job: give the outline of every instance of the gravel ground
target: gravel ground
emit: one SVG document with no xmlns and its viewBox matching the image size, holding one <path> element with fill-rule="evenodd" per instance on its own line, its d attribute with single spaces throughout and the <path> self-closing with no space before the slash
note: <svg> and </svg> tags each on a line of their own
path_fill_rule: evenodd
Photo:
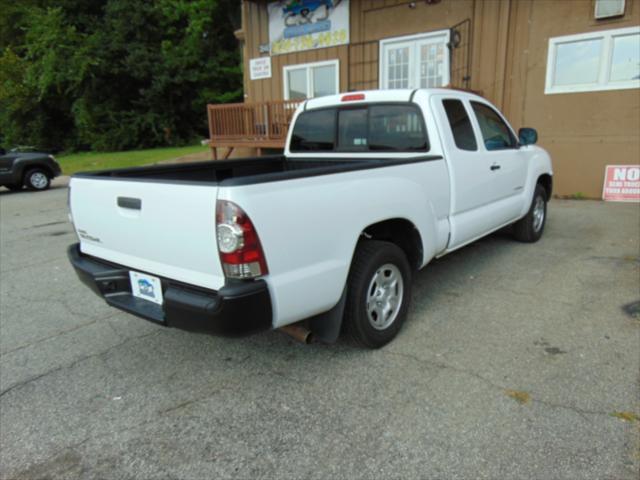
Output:
<svg viewBox="0 0 640 480">
<path fill-rule="evenodd" d="M 640 384 L 640 321 L 622 308 L 640 300 L 639 205 L 576 201 L 552 201 L 546 233 L 537 245 L 514 243 L 506 233 L 498 233 L 433 263 L 416 276 L 409 319 L 397 340 L 379 351 L 363 351 L 344 344 L 303 346 L 277 331 L 234 340 L 165 329 L 109 307 L 77 280 L 66 258 L 65 247 L 77 240 L 66 217 L 66 189 L 60 186 L 44 193 L 0 193 L 0 477 L 6 479 L 145 478 L 344 478 L 637 479 L 640 466 Z"/>
</svg>

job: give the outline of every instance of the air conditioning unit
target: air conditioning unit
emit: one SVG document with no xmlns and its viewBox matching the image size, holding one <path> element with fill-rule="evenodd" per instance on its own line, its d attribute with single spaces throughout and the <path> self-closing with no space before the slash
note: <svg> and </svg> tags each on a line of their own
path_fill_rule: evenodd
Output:
<svg viewBox="0 0 640 480">
<path fill-rule="evenodd" d="M 595 19 L 604 19 L 612 17 L 620 16 L 624 15 L 625 7 L 625 0 L 595 0 Z"/>
</svg>

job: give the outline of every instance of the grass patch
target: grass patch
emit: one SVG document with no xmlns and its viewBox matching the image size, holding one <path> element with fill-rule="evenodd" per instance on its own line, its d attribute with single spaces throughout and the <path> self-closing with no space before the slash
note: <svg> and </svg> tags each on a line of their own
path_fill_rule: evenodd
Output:
<svg viewBox="0 0 640 480">
<path fill-rule="evenodd" d="M 609 414 L 612 416 L 628 422 L 639 421 L 640 421 L 640 417 L 634 413 L 632 412 L 613 412 Z"/>
<path fill-rule="evenodd" d="M 57 156 L 56 158 L 59 162 L 62 168 L 64 175 L 69 175 L 81 171 L 85 171 L 122 168 L 146 165 L 187 155 L 197 153 L 208 151 L 209 147 L 197 145 L 198 146 L 161 148 L 115 152 L 88 152 Z"/>
</svg>

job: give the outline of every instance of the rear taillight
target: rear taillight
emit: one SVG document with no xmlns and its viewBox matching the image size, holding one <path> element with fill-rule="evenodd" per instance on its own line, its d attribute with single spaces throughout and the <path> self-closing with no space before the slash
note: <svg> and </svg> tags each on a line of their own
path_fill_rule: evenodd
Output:
<svg viewBox="0 0 640 480">
<path fill-rule="evenodd" d="M 265 257 L 256 230 L 247 214 L 238 206 L 230 201 L 218 200 L 216 210 L 216 230 L 218 249 L 222 266 L 226 277 L 243 279 L 252 278 L 268 274 L 268 270 Z"/>
</svg>

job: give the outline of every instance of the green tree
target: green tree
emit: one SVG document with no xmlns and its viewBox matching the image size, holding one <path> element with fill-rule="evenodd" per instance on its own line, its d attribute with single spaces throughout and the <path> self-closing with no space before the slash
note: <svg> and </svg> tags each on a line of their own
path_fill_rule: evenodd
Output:
<svg viewBox="0 0 640 480">
<path fill-rule="evenodd" d="M 233 26 L 239 22 L 239 3 L 233 0 L 158 0 L 154 2 L 118 0 L 92 1 L 67 0 L 55 2 L 27 2 L 0 16 L 0 129 L 5 144 L 26 143 L 57 149 L 88 148 L 103 150 L 182 144 L 206 134 L 206 103 L 233 101 L 241 99 L 241 75 L 237 43 L 233 35 Z M 15 22 L 24 26 L 16 30 Z"/>
</svg>

